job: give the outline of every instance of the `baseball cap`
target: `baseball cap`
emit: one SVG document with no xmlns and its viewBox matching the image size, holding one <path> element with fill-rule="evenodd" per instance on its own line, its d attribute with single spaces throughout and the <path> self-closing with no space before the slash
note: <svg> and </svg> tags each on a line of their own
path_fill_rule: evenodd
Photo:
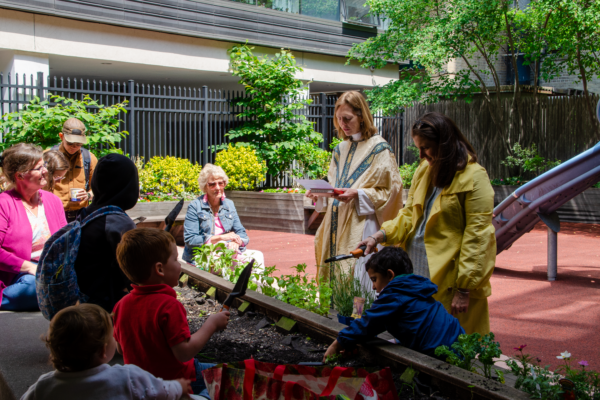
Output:
<svg viewBox="0 0 600 400">
<path fill-rule="evenodd" d="M 87 139 L 85 135 L 86 128 L 82 121 L 76 118 L 69 118 L 64 124 L 62 130 L 64 137 L 67 142 L 76 143 L 87 144 Z"/>
</svg>

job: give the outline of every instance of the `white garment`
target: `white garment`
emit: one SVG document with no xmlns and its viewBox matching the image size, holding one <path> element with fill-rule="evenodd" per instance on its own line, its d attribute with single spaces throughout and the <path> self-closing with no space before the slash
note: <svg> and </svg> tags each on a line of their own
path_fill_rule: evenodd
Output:
<svg viewBox="0 0 600 400">
<path fill-rule="evenodd" d="M 40 400 L 45 399 L 52 400 L 56 399 L 65 400 L 130 400 L 134 399 L 159 400 L 176 400 L 182 398 L 182 388 L 178 381 L 164 381 L 134 365 L 113 365 L 103 364 L 97 367 L 82 371 L 70 373 L 55 371 L 44 374 L 28 390 L 21 398 L 21 400 Z"/>
<path fill-rule="evenodd" d="M 367 217 L 363 231 L 362 240 L 364 241 L 369 236 L 374 234 L 380 229 L 380 225 L 377 219 L 374 205 L 364 191 L 358 188 L 358 200 L 355 204 L 356 210 L 359 216 L 367 216 Z M 360 258 L 356 261 L 354 269 L 354 276 L 360 280 L 363 290 L 372 292 L 372 293 L 375 298 L 377 294 L 373 289 L 373 285 L 368 274 L 365 270 L 365 265 L 372 255 L 373 253 Z M 382 245 L 377 245 L 378 250 L 384 249 Z"/>
</svg>

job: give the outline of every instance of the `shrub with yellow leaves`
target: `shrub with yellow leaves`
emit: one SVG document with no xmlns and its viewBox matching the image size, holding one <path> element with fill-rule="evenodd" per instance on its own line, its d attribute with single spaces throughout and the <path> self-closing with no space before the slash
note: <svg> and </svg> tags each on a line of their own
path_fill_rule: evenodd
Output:
<svg viewBox="0 0 600 400">
<path fill-rule="evenodd" d="M 233 146 L 229 143 L 228 148 L 217 153 L 215 160 L 215 165 L 222 167 L 229 179 L 227 189 L 234 190 L 253 190 L 259 183 L 264 181 L 267 169 L 265 160 L 260 160 L 253 148 L 245 146 Z"/>
<path fill-rule="evenodd" d="M 153 196 L 167 195 L 179 197 L 190 197 L 190 195 L 199 195 L 200 191 L 198 183 L 198 177 L 201 170 L 202 166 L 198 164 L 192 164 L 189 160 L 170 156 L 165 157 L 152 157 L 141 169 L 142 160 L 135 160 L 138 167 L 140 186 L 140 193 Z"/>
</svg>

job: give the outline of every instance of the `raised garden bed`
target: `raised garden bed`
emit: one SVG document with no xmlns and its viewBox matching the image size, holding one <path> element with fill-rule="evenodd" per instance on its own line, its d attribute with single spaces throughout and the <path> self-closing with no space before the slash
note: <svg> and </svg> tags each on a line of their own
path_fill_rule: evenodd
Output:
<svg viewBox="0 0 600 400">
<path fill-rule="evenodd" d="M 233 201 L 241 221 L 246 229 L 250 229 L 306 234 L 313 234 L 317 229 L 309 229 L 308 222 L 314 211 L 312 204 L 302 193 L 276 193 L 233 191 L 226 191 L 226 197 Z"/>
<path fill-rule="evenodd" d="M 378 367 L 391 366 L 395 374 L 399 374 L 408 366 L 412 366 L 437 392 L 447 398 L 468 399 L 529 399 L 526 394 L 518 390 L 464 370 L 433 358 L 378 338 L 361 347 L 359 363 L 372 363 Z M 260 319 L 267 317 L 276 322 L 285 317 L 295 321 L 294 328 L 287 334 L 298 335 L 306 335 L 312 339 L 301 342 L 303 346 L 309 342 L 316 347 L 330 343 L 345 326 L 339 323 L 331 317 L 325 317 L 303 310 L 253 291 L 248 291 L 243 298 L 233 305 L 238 308 L 243 300 L 251 303 L 251 311 L 261 315 Z M 183 272 L 189 276 L 188 283 L 196 287 L 199 291 L 211 293 L 215 300 L 222 301 L 233 288 L 234 284 L 182 262 Z M 246 332 L 258 318 L 244 323 Z M 273 351 L 278 349 L 272 336 Z M 218 352 L 221 345 L 213 348 Z M 211 348 L 206 346 L 207 352 Z"/>
</svg>

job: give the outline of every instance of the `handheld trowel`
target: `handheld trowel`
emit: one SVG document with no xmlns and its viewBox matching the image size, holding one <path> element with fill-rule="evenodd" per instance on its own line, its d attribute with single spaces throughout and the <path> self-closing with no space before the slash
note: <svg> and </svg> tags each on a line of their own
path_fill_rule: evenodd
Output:
<svg viewBox="0 0 600 400">
<path fill-rule="evenodd" d="M 235 298 L 237 298 L 245 295 L 248 285 L 252 270 L 253 265 L 255 261 L 253 258 L 252 260 L 244 269 L 240 275 L 239 279 L 235 285 L 233 290 L 228 296 L 224 302 L 221 311 L 225 310 L 229 310 Z"/>
</svg>

